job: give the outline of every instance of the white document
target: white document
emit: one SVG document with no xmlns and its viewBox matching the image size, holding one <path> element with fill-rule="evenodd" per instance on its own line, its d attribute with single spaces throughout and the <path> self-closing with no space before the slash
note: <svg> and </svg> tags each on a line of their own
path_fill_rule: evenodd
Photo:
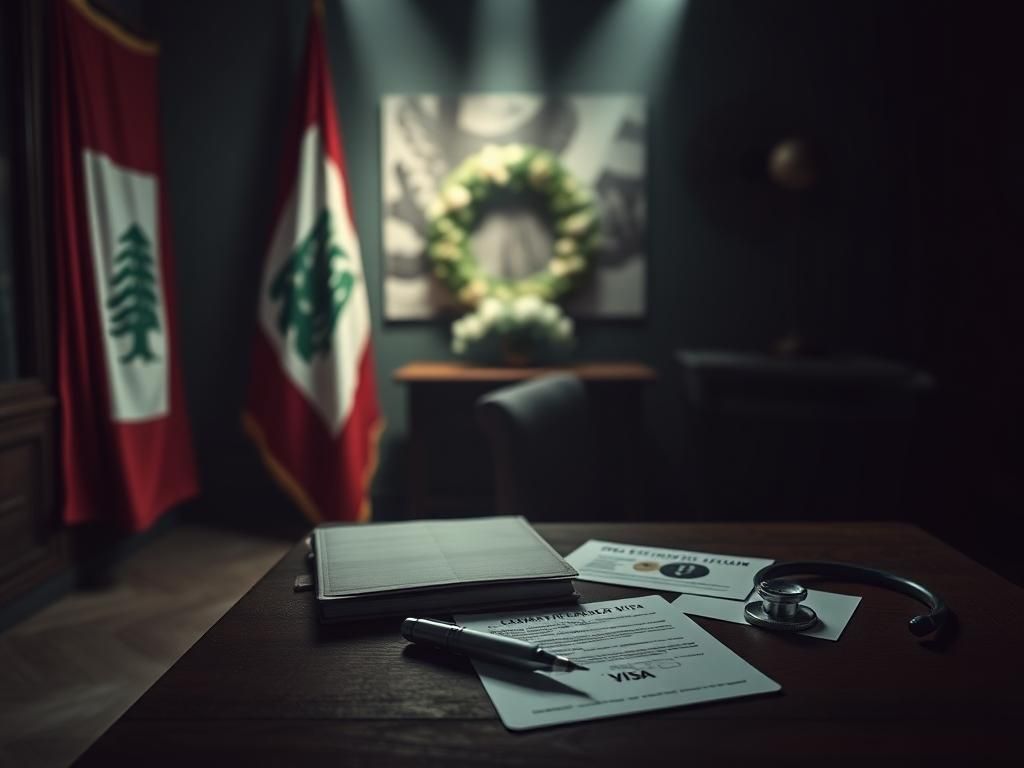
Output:
<svg viewBox="0 0 1024 768">
<path fill-rule="evenodd" d="M 808 589 L 808 597 L 802 604 L 814 609 L 820 621 L 813 627 L 798 634 L 834 641 L 838 640 L 861 600 L 861 596 L 853 596 Z M 684 613 L 741 624 L 748 624 L 744 616 L 744 607 L 748 601 L 739 601 L 723 600 L 711 597 L 691 595 L 680 595 L 671 605 Z M 755 594 L 751 599 L 757 599 Z"/>
<path fill-rule="evenodd" d="M 724 555 L 633 545 L 597 540 L 589 540 L 565 558 L 579 573 L 579 578 L 584 580 L 683 593 L 704 594 L 741 601 L 753 591 L 753 576 L 763 567 L 771 564 L 774 560 L 730 555 Z"/>
<path fill-rule="evenodd" d="M 455 616 L 456 622 L 468 628 L 525 640 L 586 666 L 589 670 L 552 673 L 523 671 L 473 659 L 473 663 L 504 725 L 511 730 L 521 730 L 777 691 L 781 688 L 660 597 L 655 595 L 567 607 L 563 611 L 541 610 L 500 614 Z"/>
</svg>

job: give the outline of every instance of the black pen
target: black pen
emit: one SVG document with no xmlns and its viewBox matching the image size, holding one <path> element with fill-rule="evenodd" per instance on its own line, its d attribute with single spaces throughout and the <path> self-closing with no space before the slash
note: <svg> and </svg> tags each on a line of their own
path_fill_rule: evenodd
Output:
<svg viewBox="0 0 1024 768">
<path fill-rule="evenodd" d="M 525 641 L 468 629 L 455 624 L 428 619 L 405 618 L 401 631 L 404 638 L 410 642 L 427 644 L 467 655 L 471 657 L 531 671 L 560 671 L 587 670 L 587 668 L 565 657 L 552 653 Z"/>
</svg>

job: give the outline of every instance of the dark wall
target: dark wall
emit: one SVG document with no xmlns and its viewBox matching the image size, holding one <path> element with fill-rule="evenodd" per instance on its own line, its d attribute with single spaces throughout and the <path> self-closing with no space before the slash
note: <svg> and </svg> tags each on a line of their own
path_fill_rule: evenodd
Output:
<svg viewBox="0 0 1024 768">
<path fill-rule="evenodd" d="M 1000 4 L 944 3 L 939 14 L 917 16 L 929 54 L 917 59 L 921 86 L 915 136 L 918 147 L 922 213 L 921 249 L 926 267 L 922 275 L 924 342 L 922 354 L 940 382 L 927 422 L 917 486 L 919 515 L 938 533 L 998 571 L 1024 584 L 1024 558 L 1019 557 L 1024 501 L 1024 371 L 1020 353 L 1024 345 L 1024 262 L 1021 257 L 1024 240 L 1024 95 L 1018 74 L 1024 70 L 1024 54 L 1015 35 L 1015 17 Z"/>
<path fill-rule="evenodd" d="M 1021 315 L 1014 302 L 1020 216 L 1004 202 L 1020 198 L 1019 94 L 1014 98 L 1008 22 L 966 3 L 665 1 L 352 0 L 327 3 L 328 44 L 369 288 L 381 398 L 389 425 L 376 486 L 377 499 L 399 505 L 405 479 L 402 456 L 406 427 L 404 392 L 390 380 L 393 369 L 409 360 L 448 358 L 448 329 L 442 324 L 384 324 L 381 317 L 379 98 L 390 92 L 531 91 L 641 92 L 650 100 L 649 314 L 642 322 L 580 324 L 578 359 L 632 358 L 652 363 L 663 377 L 648 403 L 655 448 L 653 500 L 672 515 L 686 516 L 686 489 L 678 480 L 682 451 L 680 404 L 671 351 L 680 347 L 763 350 L 794 330 L 819 350 L 888 356 L 933 370 L 939 382 L 908 515 L 957 525 L 958 513 L 943 511 L 944 491 L 954 489 L 958 505 L 980 505 L 995 539 L 1008 527 L 1006 510 L 1021 502 L 1013 445 L 1019 446 L 1019 375 L 1008 360 L 1020 343 L 1009 329 Z M 267 0 L 235 4 L 171 0 L 156 5 L 105 0 L 161 39 L 162 120 L 179 279 L 185 371 L 207 513 L 270 517 L 289 507 L 264 474 L 238 427 L 259 272 L 269 228 L 283 133 L 304 43 L 307 4 Z M 769 183 L 763 164 L 773 143 L 792 134 L 809 140 L 820 162 L 820 183 L 807 193 L 786 192 Z"/>
<path fill-rule="evenodd" d="M 377 0 L 327 4 L 328 45 L 369 286 L 382 402 L 390 425 L 376 491 L 385 498 L 402 492 L 401 448 L 405 432 L 404 394 L 391 380 L 392 369 L 410 360 L 448 358 L 446 325 L 382 323 L 378 99 L 389 92 L 488 90 L 632 91 L 648 95 L 650 108 L 649 315 L 639 323 L 582 323 L 577 358 L 632 358 L 655 364 L 664 378 L 651 397 L 652 425 L 664 478 L 678 465 L 678 401 L 670 353 L 680 346 L 764 349 L 785 332 L 799 330 L 829 349 L 907 357 L 915 354 L 920 316 L 912 300 L 915 264 L 913 155 L 906 145 L 906 74 L 888 67 L 895 40 L 908 22 L 884 3 L 630 2 L 487 3 L 464 0 Z M 215 508 L 262 503 L 275 495 L 238 428 L 259 269 L 269 227 L 283 132 L 304 42 L 306 4 L 281 2 L 211 3 L 176 0 L 159 4 L 153 23 L 161 42 L 162 121 L 178 269 L 187 386 L 206 499 Z M 762 167 L 772 143 L 793 134 L 809 138 L 819 148 L 823 178 L 812 194 L 783 193 L 768 182 Z M 536 9 L 526 26 L 495 28 L 493 10 L 510 5 Z M 683 488 L 662 482 L 664 503 L 683 503 Z"/>
<path fill-rule="evenodd" d="M 885 4 L 790 2 L 539 2 L 525 27 L 497 29 L 491 19 L 498 2 L 380 0 L 328 4 L 328 43 L 372 305 L 379 381 L 389 427 L 377 490 L 383 498 L 401 493 L 400 447 L 406 430 L 403 392 L 390 381 L 392 369 L 412 359 L 450 357 L 444 325 L 383 325 L 379 284 L 381 269 L 379 99 L 386 92 L 488 90 L 634 91 L 648 95 L 650 108 L 649 313 L 642 323 L 581 325 L 579 358 L 638 358 L 656 366 L 664 378 L 649 402 L 662 468 L 678 465 L 678 409 L 671 353 L 678 346 L 766 349 L 778 336 L 796 329 L 835 349 L 905 356 L 912 351 L 914 317 L 907 317 L 912 261 L 907 256 L 912 187 L 900 141 L 899 87 L 886 73 Z M 177 1 L 160 4 L 155 23 L 162 45 L 161 78 L 164 135 L 178 271 L 185 374 L 207 501 L 214 507 L 261 502 L 273 494 L 237 424 L 245 387 L 258 273 L 268 228 L 285 124 L 304 41 L 306 4 L 263 1 L 238 4 Z M 819 147 L 824 175 L 813 195 L 786 194 L 770 185 L 762 168 L 772 143 L 791 134 L 806 136 Z M 666 503 L 683 503 L 682 489 L 666 482 Z"/>
</svg>

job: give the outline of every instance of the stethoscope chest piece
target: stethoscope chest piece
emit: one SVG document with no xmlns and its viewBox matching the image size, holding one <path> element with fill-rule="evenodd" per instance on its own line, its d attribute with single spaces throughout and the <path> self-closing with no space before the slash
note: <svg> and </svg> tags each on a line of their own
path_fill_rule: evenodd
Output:
<svg viewBox="0 0 1024 768">
<path fill-rule="evenodd" d="M 799 605 L 807 598 L 807 591 L 803 586 L 784 579 L 772 579 L 759 582 L 755 590 L 761 599 L 749 603 L 745 606 L 744 615 L 749 624 L 769 630 L 797 632 L 811 628 L 819 621 L 816 614 L 809 606 Z"/>
</svg>

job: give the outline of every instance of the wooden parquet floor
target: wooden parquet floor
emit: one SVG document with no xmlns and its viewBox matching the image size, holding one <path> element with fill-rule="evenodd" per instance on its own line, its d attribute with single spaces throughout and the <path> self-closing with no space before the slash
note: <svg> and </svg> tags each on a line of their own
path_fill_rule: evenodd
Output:
<svg viewBox="0 0 1024 768">
<path fill-rule="evenodd" d="M 126 558 L 118 567 L 110 588 L 72 593 L 0 635 L 0 766 L 27 768 L 68 765 L 109 726 L 197 640 L 286 552 L 293 542 L 181 524 Z"/>
</svg>

